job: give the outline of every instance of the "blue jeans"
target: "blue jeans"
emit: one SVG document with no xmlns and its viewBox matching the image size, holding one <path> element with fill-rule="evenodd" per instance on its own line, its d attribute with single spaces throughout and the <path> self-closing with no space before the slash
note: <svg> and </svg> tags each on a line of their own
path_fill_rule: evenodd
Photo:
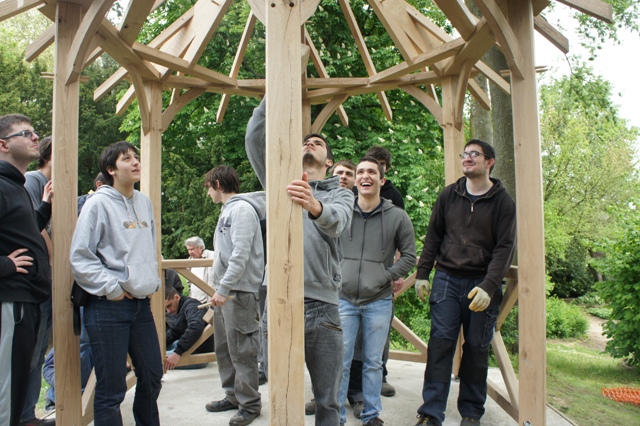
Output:
<svg viewBox="0 0 640 426">
<path fill-rule="evenodd" d="M 343 353 L 343 335 L 338 306 L 318 301 L 304 304 L 305 314 L 305 362 L 311 379 L 312 389 L 316 404 L 315 426 L 337 426 L 340 421 L 340 405 L 338 401 L 338 390 L 342 375 Z"/>
<path fill-rule="evenodd" d="M 351 364 L 358 330 L 362 327 L 362 386 L 364 405 L 361 420 L 365 424 L 375 417 L 379 417 L 382 407 L 380 399 L 380 395 L 382 384 L 382 356 L 389 332 L 390 319 L 393 311 L 392 298 L 388 297 L 365 305 L 357 306 L 341 298 L 339 308 L 343 332 L 344 347 L 343 372 L 338 397 L 341 408 L 341 423 L 346 423 L 346 413 L 345 402 L 347 395 Z"/>
<path fill-rule="evenodd" d="M 39 304 L 40 314 L 40 323 L 38 328 L 36 341 L 31 363 L 31 367 L 25 402 L 21 416 L 21 421 L 26 421 L 35 418 L 35 408 L 39 398 L 42 381 L 42 368 L 48 347 L 52 324 L 52 299 L 48 300 Z"/>
<path fill-rule="evenodd" d="M 149 299 L 125 299 L 118 301 L 110 301 L 105 298 L 91 297 L 84 311 L 84 323 L 88 332 L 95 364 L 96 382 L 94 405 L 94 426 L 122 426 L 120 406 L 127 390 L 126 381 L 126 372 L 127 353 L 130 355 L 137 379 L 133 409 L 136 425 L 145 426 L 160 425 L 157 403 L 163 372 L 158 337 L 151 312 Z"/>
<path fill-rule="evenodd" d="M 430 338 L 428 346 L 428 356 L 423 387 L 423 403 L 417 413 L 434 417 L 438 423 L 443 423 L 451 379 L 452 363 L 460 328 L 462 325 L 464 340 L 459 376 L 460 386 L 457 405 L 460 416 L 479 419 L 483 416 L 487 392 L 486 382 L 488 370 L 489 351 L 502 298 L 501 287 L 495 292 L 488 308 L 481 312 L 474 312 L 469 309 L 471 301 L 467 297 L 469 292 L 484 280 L 482 278 L 468 279 L 455 277 L 438 270 L 433 279 L 430 296 L 431 324 Z"/>
</svg>

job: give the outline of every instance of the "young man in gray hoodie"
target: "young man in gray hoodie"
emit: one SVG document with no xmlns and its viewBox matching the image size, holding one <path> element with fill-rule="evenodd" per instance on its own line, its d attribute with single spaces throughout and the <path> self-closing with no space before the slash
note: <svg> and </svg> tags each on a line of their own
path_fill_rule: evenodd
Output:
<svg viewBox="0 0 640 426">
<path fill-rule="evenodd" d="M 265 192 L 239 194 L 240 180 L 234 169 L 221 164 L 208 172 L 204 183 L 213 202 L 223 204 L 214 236 L 213 284 L 216 291 L 210 302 L 214 307 L 214 323 L 215 349 L 221 382 L 226 394 L 224 399 L 208 403 L 205 408 L 212 413 L 241 408 L 230 420 L 230 426 L 241 426 L 250 424 L 259 416 L 261 409 L 261 396 L 258 390 L 258 374 L 259 330 L 258 291 L 264 275 L 264 250 L 259 221 L 265 214 Z"/>
<path fill-rule="evenodd" d="M 382 358 L 393 312 L 392 299 L 394 282 L 408 273 L 416 263 L 416 252 L 414 228 L 407 213 L 389 200 L 380 197 L 380 190 L 385 181 L 383 168 L 374 157 L 364 157 L 356 167 L 356 185 L 359 193 L 354 205 L 354 212 L 350 229 L 340 237 L 343 251 L 342 269 L 343 277 L 339 306 L 344 338 L 344 368 L 338 399 L 341 404 L 341 424 L 346 422 L 345 400 L 347 396 L 351 363 L 358 331 L 362 328 L 362 384 L 364 407 L 360 419 L 367 426 L 376 426 L 384 424 L 379 417 L 382 408 L 380 398 L 383 377 Z M 401 255 L 394 264 L 396 250 Z"/>
<path fill-rule="evenodd" d="M 156 237 L 154 217 L 151 200 L 133 187 L 140 179 L 141 171 L 137 148 L 127 142 L 117 142 L 105 148 L 100 157 L 100 168 L 107 181 L 86 202 L 78 219 L 71 246 L 70 258 L 73 275 L 77 283 L 92 295 L 84 309 L 84 321 L 90 340 L 97 379 L 94 402 L 94 426 L 122 426 L 120 406 L 127 390 L 126 379 L 127 353 L 131 358 L 137 379 L 133 410 L 136 425 L 160 425 L 157 403 L 163 370 L 158 338 L 150 306 L 150 296 L 161 287 L 156 256 Z"/>
<path fill-rule="evenodd" d="M 339 176 L 326 179 L 327 169 L 334 163 L 330 147 L 325 138 L 316 133 L 305 136 L 303 143 L 303 179 L 292 181 L 286 189 L 293 200 L 304 208 L 303 224 L 304 260 L 305 362 L 310 375 L 316 406 L 316 426 L 338 426 L 340 417 L 337 395 L 342 371 L 343 351 L 342 332 L 338 307 L 338 294 L 342 285 L 338 236 L 349 227 L 353 210 L 353 192 L 339 186 Z M 248 157 L 261 183 L 265 187 L 265 149 L 266 99 L 255 110 L 248 124 L 245 145 Z"/>
</svg>

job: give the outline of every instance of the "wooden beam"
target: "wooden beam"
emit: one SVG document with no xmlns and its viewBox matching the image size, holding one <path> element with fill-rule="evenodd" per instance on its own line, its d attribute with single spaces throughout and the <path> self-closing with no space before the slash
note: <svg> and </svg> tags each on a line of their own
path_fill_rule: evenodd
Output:
<svg viewBox="0 0 640 426">
<path fill-rule="evenodd" d="M 124 14 L 122 21 L 119 27 L 119 34 L 121 39 L 126 43 L 130 45 L 136 40 L 142 27 L 148 16 L 159 4 L 155 6 L 155 0 L 133 0 L 128 3 L 127 9 Z"/>
<path fill-rule="evenodd" d="M 151 109 L 150 100 L 147 96 L 145 88 L 145 82 L 139 74 L 135 72 L 130 72 L 129 77 L 131 78 L 136 97 L 138 100 L 138 104 L 140 115 L 142 134 L 148 134 L 151 128 L 151 124 L 149 120 L 151 112 L 150 107 Z"/>
<path fill-rule="evenodd" d="M 311 128 L 311 133 L 321 133 L 322 129 L 330 117 L 343 103 L 349 97 L 348 93 L 343 95 L 334 97 L 322 110 L 318 115 Z"/>
<path fill-rule="evenodd" d="M 517 421 L 519 413 L 515 409 L 511 403 L 508 396 L 502 388 L 491 379 L 487 379 L 487 395 L 493 399 L 507 414 Z"/>
<path fill-rule="evenodd" d="M 523 278 L 519 280 L 519 329 L 520 333 L 519 368 L 520 386 L 519 384 L 520 406 L 518 424 L 546 425 L 546 339 L 544 225 L 542 186 L 541 147 L 539 131 L 536 78 L 534 62 L 534 53 L 532 0 L 511 0 L 509 4 L 509 22 L 520 45 L 520 52 L 527 52 L 523 59 L 523 78 L 512 76 L 511 80 L 515 150 L 516 184 L 516 194 L 527 194 L 518 198 L 517 211 L 517 242 L 519 275 Z"/>
<path fill-rule="evenodd" d="M 340 5 L 358 49 L 369 76 L 374 76 L 377 72 L 369 52 L 350 5 L 347 0 L 339 0 Z M 385 92 L 378 92 L 377 95 L 386 118 L 390 121 L 392 120 L 392 112 L 387 98 Z"/>
<path fill-rule="evenodd" d="M 304 34 L 305 32 L 305 40 L 307 45 L 310 49 L 310 55 L 313 62 L 320 77 L 329 79 L 330 77 L 321 59 L 320 55 L 313 42 L 308 32 L 305 27 Z M 344 126 L 348 125 L 348 117 L 342 105 L 338 106 L 338 114 L 341 121 Z"/>
<path fill-rule="evenodd" d="M 80 377 L 79 339 L 73 333 L 73 311 L 70 297 L 73 278 L 69 261 L 69 255 L 77 214 L 79 97 L 81 84 L 77 80 L 70 84 L 66 84 L 63 71 L 69 68 L 73 60 L 68 54 L 74 38 L 81 24 L 82 10 L 81 5 L 61 2 L 55 5 L 56 38 L 55 53 L 55 75 L 53 87 L 52 148 L 52 180 L 61 191 L 56 192 L 56 202 L 52 204 L 52 214 L 51 223 L 54 230 L 52 237 L 53 248 L 56 254 L 53 258 L 53 327 L 54 345 L 57 349 L 54 361 L 55 370 L 62 373 L 55 375 L 55 386 L 57 398 L 65 403 L 57 405 L 56 419 L 57 423 L 67 425 L 80 424 L 82 415 Z"/>
<path fill-rule="evenodd" d="M 456 114 L 455 107 L 455 96 L 457 89 L 458 79 L 454 77 L 448 77 L 442 81 L 442 100 L 444 140 L 445 174 L 445 184 L 453 183 L 458 177 L 462 175 L 462 170 L 458 155 L 462 151 L 464 144 L 464 133 L 455 126 L 455 118 Z"/>
<path fill-rule="evenodd" d="M 199 89 L 193 88 L 182 94 L 176 97 L 171 101 L 170 105 L 166 108 L 162 114 L 162 122 L 161 131 L 164 132 L 168 127 L 177 114 L 179 112 L 190 102 L 206 91 L 203 89 Z"/>
<path fill-rule="evenodd" d="M 405 60 L 410 63 L 412 63 L 412 58 L 424 52 L 417 49 L 409 37 L 402 23 L 397 20 L 394 12 L 396 8 L 391 4 L 387 5 L 386 1 L 380 0 L 368 0 L 368 2 L 371 6 L 381 22 L 394 42 L 395 46 L 400 52 Z"/>
<path fill-rule="evenodd" d="M 508 22 L 501 9 L 498 5 L 495 0 L 476 0 L 475 3 L 490 27 L 494 36 L 499 43 L 502 51 L 508 63 L 511 73 L 521 78 L 522 72 L 522 56 L 518 42 Z"/>
<path fill-rule="evenodd" d="M 92 2 L 88 10 L 85 14 L 79 29 L 75 36 L 68 55 L 73 59 L 70 69 L 64 71 L 66 75 L 66 82 L 69 83 L 76 80 L 82 71 L 85 58 L 88 52 L 93 39 L 106 14 L 112 6 L 114 0 L 97 0 Z"/>
<path fill-rule="evenodd" d="M 94 101 L 98 101 L 100 99 L 114 88 L 123 79 L 128 75 L 128 71 L 124 68 L 119 68 L 100 85 L 94 92 Z"/>
<path fill-rule="evenodd" d="M 93 411 L 93 405 L 95 393 L 96 379 L 95 372 L 95 368 L 92 368 L 90 375 L 85 385 L 84 391 L 82 393 L 82 399 L 81 403 L 82 409 L 82 425 L 86 426 L 93 421 L 94 412 Z"/>
<path fill-rule="evenodd" d="M 468 82 L 468 86 L 467 88 L 472 95 L 476 100 L 481 107 L 486 110 L 490 110 L 491 106 L 491 102 L 489 97 L 480 85 L 473 79 L 469 78 Z"/>
<path fill-rule="evenodd" d="M 421 358 L 425 359 L 427 355 L 427 350 L 428 348 L 426 343 L 410 329 L 395 316 L 392 320 L 392 327 L 395 329 L 410 343 L 421 353 Z"/>
<path fill-rule="evenodd" d="M 250 12 L 240 41 L 230 72 L 229 77 L 236 79 L 238 74 L 250 40 L 251 35 L 255 26 L 256 18 L 255 14 Z M 221 123 L 223 119 L 231 96 L 227 94 L 223 94 L 216 116 L 216 122 Z"/>
<path fill-rule="evenodd" d="M 131 85 L 122 97 L 118 102 L 116 106 L 116 110 L 115 112 L 117 116 L 122 115 L 126 110 L 133 102 L 135 99 L 135 89 L 133 85 Z"/>
<path fill-rule="evenodd" d="M 613 18 L 612 5 L 599 0 L 555 0 L 558 2 L 566 5 L 588 15 L 607 23 L 612 24 L 613 22 Z"/>
<path fill-rule="evenodd" d="M 454 124 L 457 130 L 462 130 L 463 118 L 464 104 L 467 88 L 470 80 L 469 78 L 473 63 L 471 60 L 466 60 L 463 65 L 458 76 L 458 81 L 456 87 L 454 102 Z"/>
<path fill-rule="evenodd" d="M 458 75 L 462 66 L 467 60 L 471 59 L 474 63 L 480 60 L 484 53 L 495 44 L 490 27 L 487 23 L 486 19 L 483 18 L 478 22 L 476 31 L 467 41 L 455 57 L 451 59 L 444 69 L 444 75 Z"/>
<path fill-rule="evenodd" d="M 219 84 L 223 84 L 232 86 L 236 86 L 236 80 L 220 73 L 198 65 L 193 65 L 186 60 L 176 57 L 172 55 L 136 42 L 133 43 L 132 50 L 144 59 L 184 73 L 196 77 Z"/>
<path fill-rule="evenodd" d="M 510 358 L 501 335 L 501 331 L 495 331 L 492 343 L 493 351 L 500 368 L 507 391 L 509 395 L 509 400 L 515 411 L 519 411 L 519 403 L 518 380 Z"/>
<path fill-rule="evenodd" d="M 406 11 L 409 16 L 415 20 L 415 22 L 427 31 L 433 36 L 437 39 L 442 42 L 449 42 L 453 38 L 448 34 L 440 27 L 434 23 L 419 11 L 408 3 L 406 6 Z"/>
<path fill-rule="evenodd" d="M 468 40 L 476 30 L 476 24 L 478 20 L 467 8 L 463 0 L 433 0 L 445 14 L 451 23 L 465 40 Z"/>
<path fill-rule="evenodd" d="M 291 0 L 287 2 L 272 2 L 266 12 L 266 83 L 267 87 L 266 130 L 266 179 L 267 225 L 269 230 L 267 279 L 269 283 L 279 283 L 269 288 L 268 297 L 268 313 L 269 337 L 277 345 L 269 345 L 269 366 L 270 424 L 276 426 L 298 426 L 304 424 L 304 316 L 303 301 L 304 297 L 303 214 L 301 207 L 292 201 L 285 189 L 290 182 L 302 176 L 302 133 L 301 38 L 301 0 Z"/>
<path fill-rule="evenodd" d="M 53 24 L 50 26 L 27 47 L 25 53 L 25 60 L 29 62 L 33 61 L 35 59 L 50 46 L 52 45 L 55 39 L 55 34 L 56 28 L 55 24 Z"/>
<path fill-rule="evenodd" d="M 419 353 L 405 351 L 393 350 L 389 350 L 389 358 L 396 360 L 412 362 L 421 363 L 426 363 L 426 358 L 423 354 Z"/>
<path fill-rule="evenodd" d="M 567 54 L 569 51 L 569 40 L 546 20 L 545 18 L 537 15 L 534 19 L 534 28 L 546 39 L 550 42 L 564 54 Z"/>
<path fill-rule="evenodd" d="M 45 0 L 5 0 L 0 3 L 0 22 L 15 16 L 45 3 Z"/>
<path fill-rule="evenodd" d="M 475 68 L 479 71 L 492 83 L 500 90 L 505 94 L 510 95 L 510 85 L 502 76 L 487 65 L 483 61 L 479 61 L 475 63 Z"/>
<path fill-rule="evenodd" d="M 443 115 L 441 106 L 437 102 L 434 98 L 417 87 L 413 85 L 402 85 L 404 86 L 399 86 L 399 88 L 411 95 L 424 105 L 438 123 L 443 127 Z"/>
<path fill-rule="evenodd" d="M 193 7 L 194 11 L 194 17 L 188 25 L 196 27 L 194 36 L 188 48 L 182 58 L 192 65 L 196 63 L 200 58 L 206 46 L 217 29 L 233 0 L 219 0 L 216 2 L 209 0 L 198 0 Z"/>
</svg>

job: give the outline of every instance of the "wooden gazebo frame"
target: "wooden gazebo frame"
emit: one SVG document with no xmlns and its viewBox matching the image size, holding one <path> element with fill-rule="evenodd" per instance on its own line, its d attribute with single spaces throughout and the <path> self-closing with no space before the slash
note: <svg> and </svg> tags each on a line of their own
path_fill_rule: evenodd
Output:
<svg viewBox="0 0 640 426">
<path fill-rule="evenodd" d="M 299 425 L 304 423 L 302 214 L 285 193 L 286 183 L 301 175 L 300 140 L 304 132 L 319 132 L 334 112 L 346 126 L 349 117 L 342 105 L 350 96 L 376 92 L 387 119 L 393 116 L 384 91 L 398 89 L 406 91 L 426 107 L 444 129 L 446 182 L 452 182 L 460 172 L 456 155 L 463 145 L 463 106 L 467 90 L 488 110 L 490 101 L 486 93 L 470 78 L 480 73 L 512 98 L 515 148 L 516 186 L 517 204 L 519 270 L 512 269 L 499 324 L 518 299 L 520 320 L 519 382 L 510 363 L 498 331 L 493 343 L 507 387 L 506 395 L 490 382 L 490 395 L 521 425 L 544 425 L 546 409 L 545 284 L 542 181 L 533 38 L 534 28 L 565 53 L 569 42 L 540 15 L 550 0 L 475 0 L 483 18 L 472 15 L 462 0 L 434 0 L 461 36 L 452 38 L 404 0 L 368 0 L 405 61 L 385 70 L 376 70 L 348 0 L 338 0 L 369 76 L 332 79 L 323 66 L 320 55 L 303 24 L 316 10 L 320 0 L 249 0 L 251 11 L 229 76 L 196 64 L 233 0 L 201 0 L 147 45 L 135 42 L 143 23 L 163 0 L 131 0 L 118 28 L 105 18 L 115 0 L 5 0 L 0 3 L 0 21 L 36 7 L 54 23 L 27 49 L 26 56 L 30 61 L 55 41 L 53 136 L 53 176 L 57 189 L 53 210 L 53 243 L 56 254 L 53 267 L 54 344 L 57 348 L 55 362 L 58 424 L 86 425 L 93 419 L 89 392 L 81 401 L 78 339 L 73 333 L 69 294 L 72 281 L 68 255 L 76 217 L 79 96 L 80 75 L 85 66 L 105 52 L 122 66 L 95 91 L 96 100 L 125 78 L 132 85 L 117 107 L 120 114 L 137 98 L 141 117 L 142 189 L 154 202 L 156 223 L 160 223 L 162 133 L 182 107 L 205 91 L 223 94 L 217 118 L 222 121 L 231 95 L 261 97 L 268 90 L 267 127 L 267 199 L 269 235 L 268 279 L 279 286 L 270 286 L 268 303 L 278 308 L 269 310 L 270 336 L 280 343 L 270 346 L 270 401 L 271 425 Z M 240 80 L 236 77 L 257 18 L 266 25 L 266 80 Z M 604 21 L 612 22 L 612 7 L 599 0 L 555 0 Z M 510 82 L 479 60 L 493 45 L 500 48 L 509 64 Z M 422 352 L 418 354 L 395 352 L 392 357 L 425 362 L 427 346 L 396 319 L 393 325 Z M 159 335 L 164 335 L 164 298 L 159 293 L 151 299 Z M 309 55 L 321 78 L 307 78 L 302 72 Z M 165 261 L 163 267 L 186 268 L 186 261 Z M 170 104 L 163 109 L 162 90 L 172 90 Z M 311 104 L 326 104 L 318 116 L 311 118 Z M 432 87 L 442 86 L 441 104 Z"/>
</svg>

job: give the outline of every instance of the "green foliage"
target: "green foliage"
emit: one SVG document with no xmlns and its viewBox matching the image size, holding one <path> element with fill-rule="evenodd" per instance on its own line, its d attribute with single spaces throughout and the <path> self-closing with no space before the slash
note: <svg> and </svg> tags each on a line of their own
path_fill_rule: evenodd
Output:
<svg viewBox="0 0 640 426">
<path fill-rule="evenodd" d="M 608 308 L 602 307 L 595 307 L 593 308 L 589 308 L 588 311 L 589 314 L 598 317 L 602 319 L 607 319 L 611 318 L 612 310 Z"/>
<path fill-rule="evenodd" d="M 595 292 L 589 292 L 573 300 L 572 303 L 582 306 L 586 308 L 603 307 L 604 303 L 603 299 Z"/>
<path fill-rule="evenodd" d="M 616 358 L 627 358 L 629 365 L 638 365 L 640 360 L 640 307 L 640 216 L 636 210 L 632 209 L 634 216 L 630 219 L 626 228 L 615 235 L 605 245 L 604 250 L 607 254 L 601 261 L 601 266 L 606 277 L 605 281 L 596 284 L 596 288 L 600 297 L 605 300 L 611 310 L 611 314 L 604 326 L 604 334 L 612 340 L 607 341 L 606 351 Z"/>
<path fill-rule="evenodd" d="M 421 302 L 417 297 L 411 288 L 401 296 L 394 304 L 394 315 L 407 326 L 419 337 L 426 342 L 428 342 L 431 323 L 430 318 L 430 310 L 428 302 Z M 405 339 L 396 331 L 392 329 L 391 340 L 395 347 L 407 350 L 413 350 L 414 348 L 408 346 Z"/>
<path fill-rule="evenodd" d="M 547 338 L 571 338 L 584 337 L 588 328 L 588 322 L 581 310 L 577 306 L 569 304 L 555 297 L 547 298 L 546 307 L 547 318 L 546 331 Z"/>
<path fill-rule="evenodd" d="M 547 273 L 554 285 L 552 294 L 560 298 L 577 297 L 585 294 L 590 291 L 595 279 L 587 264 L 588 250 L 574 237 L 568 245 L 562 258 L 550 256 L 547 256 Z"/>
</svg>

